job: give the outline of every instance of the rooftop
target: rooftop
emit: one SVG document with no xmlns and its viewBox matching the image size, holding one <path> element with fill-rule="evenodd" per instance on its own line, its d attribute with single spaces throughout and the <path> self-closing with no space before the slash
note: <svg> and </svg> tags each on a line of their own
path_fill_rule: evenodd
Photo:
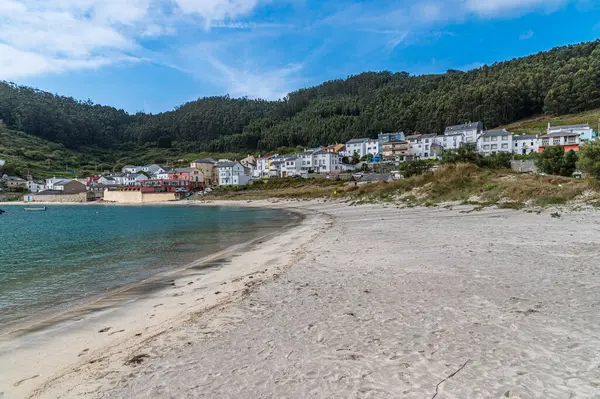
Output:
<svg viewBox="0 0 600 399">
<path fill-rule="evenodd" d="M 525 136 L 513 136 L 513 139 L 516 140 L 533 140 L 537 139 L 537 136 L 527 135 L 523 135 Z"/>
<path fill-rule="evenodd" d="M 474 129 L 483 130 L 483 123 L 481 122 L 471 122 L 473 123 L 468 123 L 464 124 L 449 126 L 445 128 L 445 132 L 452 132 L 464 130 L 469 130 Z"/>
<path fill-rule="evenodd" d="M 589 124 L 577 124 L 575 125 L 553 126 L 549 125 L 548 130 L 561 130 L 580 129 L 590 129 L 590 128 Z"/>
<path fill-rule="evenodd" d="M 346 142 L 346 144 L 357 144 L 362 143 L 369 140 L 368 138 L 360 138 L 356 139 L 352 139 Z"/>
<path fill-rule="evenodd" d="M 579 135 L 578 133 L 570 131 L 557 131 L 559 132 L 554 132 L 550 133 L 545 136 L 541 137 L 542 138 L 557 137 L 576 136 L 578 137 Z"/>
<path fill-rule="evenodd" d="M 483 133 L 482 137 L 488 137 L 503 136 L 509 135 L 513 134 L 509 132 L 504 129 L 500 130 L 489 130 Z"/>
</svg>

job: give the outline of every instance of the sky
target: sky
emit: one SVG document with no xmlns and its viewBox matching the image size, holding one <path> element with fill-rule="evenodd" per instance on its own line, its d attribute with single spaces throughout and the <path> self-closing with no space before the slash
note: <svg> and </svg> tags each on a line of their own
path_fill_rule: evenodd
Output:
<svg viewBox="0 0 600 399">
<path fill-rule="evenodd" d="M 449 69 L 467 70 L 568 44 L 594 40 L 600 37 L 600 0 L 194 0 L 0 0 L 0 79 L 135 112 L 163 112 L 200 97 L 218 95 L 276 100 L 295 90 L 367 71 L 406 71 L 414 75 L 442 73 Z"/>
</svg>

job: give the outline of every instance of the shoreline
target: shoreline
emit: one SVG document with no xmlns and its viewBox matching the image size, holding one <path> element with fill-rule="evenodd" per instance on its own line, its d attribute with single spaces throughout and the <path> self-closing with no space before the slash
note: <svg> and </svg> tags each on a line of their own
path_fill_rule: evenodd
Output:
<svg viewBox="0 0 600 399">
<path fill-rule="evenodd" d="M 165 323 L 180 322 L 194 313 L 206 311 L 230 301 L 240 293 L 239 283 L 225 286 L 231 280 L 240 279 L 249 274 L 258 274 L 253 280 L 257 282 L 264 280 L 260 276 L 270 273 L 271 269 L 246 268 L 238 264 L 236 271 L 230 270 L 244 255 L 265 247 L 269 248 L 278 237 L 285 236 L 302 227 L 309 213 L 284 208 L 280 210 L 293 217 L 280 227 L 273 231 L 200 258 L 175 269 L 158 273 L 146 279 L 119 287 L 106 294 L 84 299 L 74 307 L 65 311 L 52 311 L 8 324 L 0 330 L 0 364 L 13 364 L 11 370 L 3 373 L 4 383 L 0 380 L 0 393 L 13 397 L 29 396 L 59 369 L 65 370 L 98 352 L 102 352 L 123 342 L 137 338 L 143 342 L 147 330 L 155 330 Z M 41 351 L 46 354 L 43 361 L 38 360 L 34 368 L 30 362 L 23 362 Z M 243 204 L 200 204 L 187 202 L 186 206 L 228 206 L 241 207 Z M 119 324 L 121 329 L 112 328 L 102 333 L 107 327 L 98 327 L 105 324 Z M 163 206 L 172 204 L 108 204 L 113 205 Z M 69 348 L 62 347 L 59 341 L 70 340 Z M 150 315 L 148 320 L 139 320 L 138 314 Z M 30 370 L 36 370 L 36 378 L 29 379 Z M 224 285 L 216 291 L 215 280 Z M 199 286 L 195 284 L 203 279 L 205 284 Z M 160 304 L 149 306 L 160 299 Z M 174 288 L 179 292 L 172 296 Z M 265 208 L 255 204 L 254 208 Z M 100 338 L 102 342 L 93 342 Z"/>
<path fill-rule="evenodd" d="M 145 302 L 151 313 L 135 313 L 145 307 L 130 303 L 89 323 L 53 333 L 54 340 L 70 347 L 91 349 L 78 354 L 34 342 L 32 351 L 17 353 L 10 364 L 25 371 L 0 386 L 8 397 L 64 398 L 153 397 L 369 397 L 396 398 L 449 397 L 595 397 L 600 386 L 594 349 L 600 344 L 597 292 L 600 282 L 595 261 L 600 255 L 600 238 L 595 233 L 600 220 L 598 211 L 567 212 L 559 216 L 471 206 L 399 208 L 389 204 L 351 205 L 328 201 L 284 201 L 226 202 L 222 205 L 278 208 L 303 211 L 306 217 L 300 225 L 244 253 L 213 273 L 193 275 L 176 281 L 176 286 Z M 203 205 L 220 205 L 220 200 Z M 41 367 L 58 363 L 60 367 Z"/>
</svg>

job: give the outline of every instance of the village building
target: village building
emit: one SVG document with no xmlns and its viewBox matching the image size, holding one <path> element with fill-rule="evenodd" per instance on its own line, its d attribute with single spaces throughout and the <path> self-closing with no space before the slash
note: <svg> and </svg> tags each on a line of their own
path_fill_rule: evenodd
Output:
<svg viewBox="0 0 600 399">
<path fill-rule="evenodd" d="M 407 161 L 412 159 L 411 150 L 411 145 L 409 142 L 402 140 L 392 140 L 382 144 L 382 155 L 383 159 L 389 161 L 402 162 Z"/>
<path fill-rule="evenodd" d="M 276 154 L 270 154 L 257 158 L 256 161 L 256 168 L 255 168 L 253 176 L 259 178 L 263 178 L 268 176 L 269 174 L 269 170 L 270 160 L 273 158 L 279 156 Z"/>
<path fill-rule="evenodd" d="M 353 157 L 356 153 L 361 158 L 366 155 L 366 148 L 365 143 L 370 140 L 367 138 L 360 138 L 356 139 L 353 139 L 345 143 L 346 148 L 345 155 L 349 157 Z"/>
<path fill-rule="evenodd" d="M 365 149 L 365 155 L 371 155 L 374 157 L 378 157 L 381 153 L 381 149 L 379 140 L 375 139 L 370 139 L 366 141 L 364 145 Z"/>
<path fill-rule="evenodd" d="M 558 145 L 563 146 L 565 152 L 572 150 L 579 151 L 581 142 L 580 133 L 576 131 L 558 131 L 546 135 L 539 138 L 540 142 L 538 149 L 538 152 L 543 152 L 545 148 Z"/>
<path fill-rule="evenodd" d="M 459 125 L 449 126 L 445 128 L 444 135 L 456 134 L 461 134 L 464 138 L 464 142 L 469 143 L 476 144 L 481 134 L 483 134 L 483 130 L 484 130 L 482 122 L 475 122 L 473 123 L 468 123 Z"/>
<path fill-rule="evenodd" d="M 18 188 L 27 189 L 28 184 L 26 180 L 21 178 L 17 176 L 12 176 L 4 175 L 3 174 L 2 179 L 8 188 Z"/>
<path fill-rule="evenodd" d="M 247 175 L 245 170 L 241 163 L 233 161 L 225 160 L 221 160 L 217 162 L 216 167 L 218 170 L 218 174 L 219 178 L 218 182 L 219 186 L 243 186 L 247 184 L 251 181 L 252 177 Z"/>
<path fill-rule="evenodd" d="M 487 155 L 499 152 L 513 152 L 513 135 L 505 129 L 500 130 L 489 130 L 482 134 L 477 142 L 477 149 L 481 154 Z"/>
<path fill-rule="evenodd" d="M 568 125 L 558 126 L 552 126 L 549 121 L 547 131 L 547 136 L 556 133 L 575 133 L 579 135 L 580 142 L 588 142 L 596 138 L 596 135 L 592 128 L 587 124 Z"/>
<path fill-rule="evenodd" d="M 531 153 L 537 153 L 539 149 L 539 145 L 540 141 L 537 136 L 529 135 L 518 136 L 514 135 L 513 138 L 513 153 L 519 155 L 527 155 Z"/>
<path fill-rule="evenodd" d="M 378 140 L 380 143 L 380 145 L 387 142 L 394 141 L 404 141 L 405 139 L 405 133 L 403 132 L 394 132 L 390 133 L 382 133 L 378 134 Z"/>
<path fill-rule="evenodd" d="M 436 136 L 435 143 L 441 146 L 444 151 L 455 150 L 459 148 L 464 142 L 464 137 L 462 133 L 449 133 L 447 134 Z"/>
<path fill-rule="evenodd" d="M 87 188 L 85 184 L 78 181 L 74 179 L 66 179 L 59 182 L 54 182 L 52 191 L 56 191 L 62 194 L 77 194 L 86 192 Z"/>
<path fill-rule="evenodd" d="M 411 149 L 411 155 L 415 158 L 424 160 L 429 159 L 436 159 L 438 155 L 438 151 L 433 151 L 432 145 L 436 144 L 435 142 L 437 135 L 435 134 L 420 134 L 416 135 L 406 136 L 406 141 L 410 143 Z"/>
</svg>

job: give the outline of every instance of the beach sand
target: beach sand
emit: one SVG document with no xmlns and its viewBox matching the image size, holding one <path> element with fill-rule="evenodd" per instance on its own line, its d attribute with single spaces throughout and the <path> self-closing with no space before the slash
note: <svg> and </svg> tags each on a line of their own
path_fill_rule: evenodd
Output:
<svg viewBox="0 0 600 399">
<path fill-rule="evenodd" d="M 349 206 L 341 203 L 313 202 L 246 203 L 299 210 L 307 215 L 303 223 L 249 249 L 215 270 L 199 270 L 177 279 L 175 285 L 130 303 L 45 330 L 0 342 L 0 391 L 7 398 L 32 396 L 46 398 L 80 397 L 333 398 L 600 398 L 600 212 L 566 212 L 555 218 L 547 210 L 540 214 L 490 208 L 476 211 L 472 207 L 400 209 L 381 205 Z"/>
</svg>

